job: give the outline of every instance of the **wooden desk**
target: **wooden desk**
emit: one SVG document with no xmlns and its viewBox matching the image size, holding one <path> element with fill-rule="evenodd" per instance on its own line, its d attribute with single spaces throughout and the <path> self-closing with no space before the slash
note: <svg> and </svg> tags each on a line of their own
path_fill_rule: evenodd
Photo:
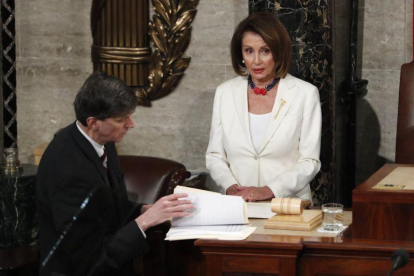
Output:
<svg viewBox="0 0 414 276">
<path fill-rule="evenodd" d="M 269 229 L 264 229 L 265 219 L 250 219 L 250 223 L 257 228 L 255 232 L 244 241 L 197 240 L 195 244 L 201 251 L 205 259 L 205 263 L 206 275 L 233 275 L 230 273 L 256 273 L 262 275 L 298 275 L 300 267 L 299 263 L 306 243 L 337 243 L 342 242 L 342 235 L 319 233 L 315 230 L 311 231 L 296 231 Z M 344 212 L 344 224 L 348 226 L 351 222 L 351 212 Z"/>
<path fill-rule="evenodd" d="M 378 275 L 386 276 L 391 266 L 390 257 L 393 251 L 403 247 L 409 252 L 412 259 L 414 255 L 414 242 L 375 241 L 369 240 L 357 240 L 352 238 L 352 226 L 341 235 L 323 236 L 317 232 L 312 234 L 299 232 L 275 230 L 263 229 L 264 220 L 250 220 L 258 228 L 247 240 L 239 241 L 196 240 L 193 247 L 193 241 L 170 242 L 170 249 L 174 248 L 174 261 L 170 264 L 169 275 L 189 275 L 193 276 L 200 275 L 214 276 L 225 275 L 243 276 L 250 275 L 302 275 L 306 276 L 321 275 Z M 393 275 L 414 275 L 414 258 L 407 266 L 398 271 Z M 350 223 L 351 215 L 349 211 L 344 217 L 344 224 Z"/>
<path fill-rule="evenodd" d="M 376 190 L 372 188 L 394 170 L 399 167 L 413 167 L 413 165 L 386 164 L 366 181 L 353 190 L 353 238 L 384 240 L 393 240 L 414 241 L 414 190 Z"/>
<path fill-rule="evenodd" d="M 15 276 L 23 275 L 25 276 L 38 275 L 37 260 L 38 262 L 38 249 L 37 244 L 33 246 L 21 247 L 8 249 L 0 248 L 0 275 L 17 275 Z"/>
<path fill-rule="evenodd" d="M 344 225 L 351 224 L 343 234 L 339 235 L 324 236 L 312 233 L 263 229 L 264 220 L 250 220 L 258 229 L 244 241 L 192 240 L 173 242 L 169 242 L 168 247 L 167 269 L 165 275 L 193 276 L 204 275 L 210 276 L 231 275 L 236 276 L 264 275 L 343 276 L 347 275 L 358 276 L 376 275 L 381 276 L 387 275 L 391 267 L 391 255 L 396 250 L 402 248 L 408 251 L 410 255 L 410 261 L 406 266 L 393 274 L 401 276 L 414 275 L 414 191 L 397 192 L 393 191 L 372 191 L 372 187 L 398 166 L 388 164 L 354 190 L 354 218 L 349 211 L 344 213 Z M 395 218 L 405 226 L 398 230 L 398 235 L 393 234 L 393 228 L 387 222 Z M 370 216 L 377 211 L 383 213 L 381 222 Z M 356 221 L 355 217 L 358 221 L 357 227 L 353 227 Z M 363 235 L 372 236 L 372 232 L 374 238 L 368 238 Z M 388 240 L 382 237 L 390 237 Z"/>
</svg>

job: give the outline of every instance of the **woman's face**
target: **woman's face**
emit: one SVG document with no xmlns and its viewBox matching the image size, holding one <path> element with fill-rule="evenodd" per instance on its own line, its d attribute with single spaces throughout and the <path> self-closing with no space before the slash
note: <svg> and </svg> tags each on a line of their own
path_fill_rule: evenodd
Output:
<svg viewBox="0 0 414 276">
<path fill-rule="evenodd" d="M 275 62 L 272 53 L 269 48 L 260 35 L 252 32 L 245 32 L 242 41 L 242 53 L 246 68 L 248 72 L 252 77 L 253 82 L 256 84 L 265 83 L 271 80 L 275 77 Z"/>
</svg>

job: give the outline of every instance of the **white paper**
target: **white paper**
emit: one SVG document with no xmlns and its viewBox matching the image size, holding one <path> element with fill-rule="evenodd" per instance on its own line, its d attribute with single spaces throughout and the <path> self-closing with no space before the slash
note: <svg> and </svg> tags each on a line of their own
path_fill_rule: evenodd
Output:
<svg viewBox="0 0 414 276">
<path fill-rule="evenodd" d="M 232 235 L 235 233 L 242 232 L 249 228 L 249 225 L 221 225 L 217 226 L 202 226 L 180 227 L 172 227 L 168 233 L 171 234 L 177 235 L 198 234 L 202 233 L 203 234 L 213 234 Z"/>
<path fill-rule="evenodd" d="M 249 223 L 248 222 L 245 212 L 245 203 L 241 197 L 235 196 L 226 196 L 219 194 L 197 193 L 191 193 L 187 191 L 188 197 L 187 199 L 191 201 L 194 206 L 194 209 L 190 211 L 191 215 L 187 217 L 175 218 L 172 221 L 172 227 L 183 226 L 215 225 L 245 224 Z"/>
<path fill-rule="evenodd" d="M 216 192 L 202 190 L 188 187 L 178 185 L 174 190 L 174 193 L 179 193 L 196 194 L 208 194 L 217 195 L 221 195 L 220 193 Z"/>
<path fill-rule="evenodd" d="M 345 230 L 348 226 L 342 226 L 339 230 L 335 231 L 328 230 L 324 230 L 323 226 L 319 227 L 317 230 L 317 232 L 324 233 L 336 234 L 340 233 Z"/>
<path fill-rule="evenodd" d="M 256 230 L 256 227 L 251 227 L 248 225 L 239 225 L 235 226 L 201 226 L 179 227 L 172 227 L 166 236 L 165 240 L 169 240 L 171 241 L 175 240 L 196 239 L 209 239 L 232 240 L 243 240 L 245 239 Z"/>
<path fill-rule="evenodd" d="M 250 202 L 248 203 L 247 204 L 247 214 L 248 218 L 260 218 L 267 219 L 272 217 L 277 214 L 271 211 L 271 203 L 264 203 Z"/>
<path fill-rule="evenodd" d="M 174 218 L 172 221 L 172 226 L 167 234 L 166 240 L 200 239 L 198 238 L 207 239 L 242 240 L 248 237 L 257 228 L 248 226 L 247 209 L 246 204 L 241 197 L 235 196 L 227 196 L 216 193 L 208 192 L 186 187 L 177 186 L 174 193 L 188 193 L 188 198 L 194 206 L 190 216 L 181 218 Z"/>
</svg>

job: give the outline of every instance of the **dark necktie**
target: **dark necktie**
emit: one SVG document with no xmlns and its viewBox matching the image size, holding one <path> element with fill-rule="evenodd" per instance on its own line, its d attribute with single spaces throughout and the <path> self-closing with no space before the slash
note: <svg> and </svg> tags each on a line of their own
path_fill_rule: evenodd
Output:
<svg viewBox="0 0 414 276">
<path fill-rule="evenodd" d="M 107 162 L 105 162 L 106 158 L 107 158 L 107 154 L 105 148 L 103 150 L 103 154 L 104 155 L 100 156 L 100 160 L 102 161 L 103 165 L 104 166 L 106 171 L 107 171 Z"/>
</svg>

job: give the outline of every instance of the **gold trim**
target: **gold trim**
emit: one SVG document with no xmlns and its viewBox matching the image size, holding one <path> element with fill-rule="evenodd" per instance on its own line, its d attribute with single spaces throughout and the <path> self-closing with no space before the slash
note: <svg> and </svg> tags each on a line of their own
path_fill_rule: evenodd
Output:
<svg viewBox="0 0 414 276">
<path fill-rule="evenodd" d="M 91 25 L 94 47 L 91 48 L 92 51 L 93 71 L 103 71 L 112 76 L 118 77 L 124 81 L 129 87 L 145 87 L 149 85 L 148 77 L 149 73 L 149 60 L 151 53 L 150 41 L 148 32 L 149 12 L 149 0 L 92 0 Z"/>
<path fill-rule="evenodd" d="M 151 51 L 151 48 L 147 47 L 138 48 L 128 47 L 108 47 L 102 46 L 92 45 L 92 62 L 107 63 L 132 64 L 143 63 L 148 63 Z"/>
<path fill-rule="evenodd" d="M 197 13 L 196 7 L 200 0 L 177 0 L 173 1 L 163 0 L 152 0 L 152 5 L 154 9 L 153 21 L 149 21 L 149 33 L 154 50 L 149 60 L 149 86 L 145 88 L 138 87 L 136 91 L 140 105 L 151 106 L 150 101 L 156 100 L 168 95 L 176 88 L 184 74 L 192 58 L 183 56 L 188 47 L 191 37 L 191 25 Z"/>
<path fill-rule="evenodd" d="M 151 48 L 149 47 L 126 47 L 106 46 L 99 46 L 93 45 L 91 50 L 110 54 L 119 55 L 128 55 L 133 56 L 150 55 L 151 53 Z"/>
<path fill-rule="evenodd" d="M 139 64 L 148 63 L 149 58 L 147 57 L 133 58 L 135 59 L 129 58 L 121 58 L 113 59 L 109 57 L 102 56 L 101 58 L 93 57 L 93 62 L 105 63 L 124 64 Z"/>
</svg>

